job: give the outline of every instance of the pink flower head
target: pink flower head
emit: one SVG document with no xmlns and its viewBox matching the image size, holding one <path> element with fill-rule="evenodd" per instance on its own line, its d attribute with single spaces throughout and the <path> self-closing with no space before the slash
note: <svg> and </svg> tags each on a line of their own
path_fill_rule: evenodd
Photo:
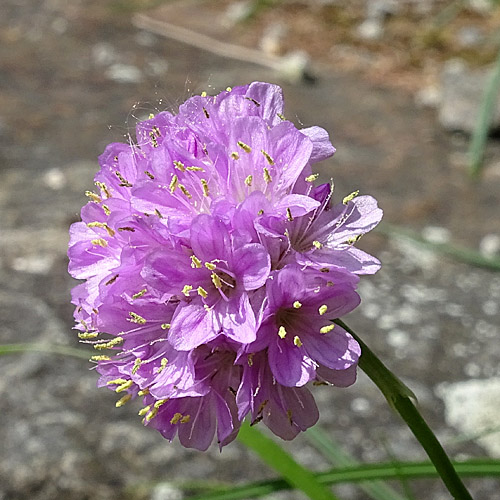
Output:
<svg viewBox="0 0 500 500">
<path fill-rule="evenodd" d="M 69 272 L 82 281 L 72 292 L 80 340 L 91 343 L 98 352 L 93 358 L 100 376 L 99 383 L 119 394 L 118 407 L 135 398 L 142 398 L 144 405 L 139 411 L 145 425 L 155 428 L 170 441 L 176 435 L 184 446 L 205 450 L 215 437 L 221 447 L 233 440 L 247 414 L 255 424 L 260 421 L 286 440 L 314 424 L 319 416 L 312 395 L 305 386 L 312 379 L 343 387 L 354 383 L 360 349 L 353 337 L 330 321 L 349 312 L 360 303 L 355 290 L 361 274 L 375 273 L 379 261 L 354 247 L 355 241 L 379 222 L 381 213 L 372 197 L 353 195 L 334 205 L 330 185 L 315 187 L 311 166 L 335 153 L 326 131 L 316 126 L 300 130 L 284 118 L 282 92 L 278 86 L 257 82 L 212 96 L 194 96 L 181 105 L 177 114 L 163 112 L 137 125 L 136 144 L 110 144 L 99 159 L 101 167 L 95 178 L 96 192 L 87 192 L 90 202 L 81 210 L 82 221 L 72 225 L 69 249 Z"/>
</svg>

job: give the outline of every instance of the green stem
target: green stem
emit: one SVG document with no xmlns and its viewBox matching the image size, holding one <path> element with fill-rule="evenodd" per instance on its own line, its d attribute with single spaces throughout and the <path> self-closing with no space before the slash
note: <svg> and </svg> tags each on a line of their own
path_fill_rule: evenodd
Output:
<svg viewBox="0 0 500 500">
<path fill-rule="evenodd" d="M 0 345 L 0 355 L 4 355 L 16 353 L 29 352 L 38 352 L 62 355 L 88 360 L 93 353 L 86 352 L 85 350 L 58 344 L 32 343 L 18 343 L 16 344 L 6 344 Z"/>
<path fill-rule="evenodd" d="M 391 406 L 398 412 L 422 446 L 432 462 L 447 488 L 455 500 L 472 500 L 471 496 L 461 480 L 449 458 L 438 440 L 413 403 L 410 398 L 415 398 L 413 394 L 376 356 L 360 338 L 342 321 L 338 319 L 334 322 L 350 333 L 360 344 L 362 352 L 359 362 L 360 367 L 377 386 L 382 392 Z"/>
</svg>

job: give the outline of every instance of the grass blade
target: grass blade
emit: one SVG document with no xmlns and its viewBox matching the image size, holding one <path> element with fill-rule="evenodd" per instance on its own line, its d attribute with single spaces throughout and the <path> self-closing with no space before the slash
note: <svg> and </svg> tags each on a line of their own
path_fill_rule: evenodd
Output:
<svg viewBox="0 0 500 500">
<path fill-rule="evenodd" d="M 306 437 L 317 449 L 321 453 L 334 465 L 344 467 L 355 466 L 359 464 L 329 436 L 321 429 L 317 426 L 309 429 L 305 434 Z M 391 487 L 379 481 L 360 483 L 360 488 L 371 498 L 375 500 L 404 500 L 406 499 Z"/>
<path fill-rule="evenodd" d="M 5 355 L 17 353 L 37 352 L 67 356 L 88 360 L 93 353 L 84 351 L 85 350 L 58 344 L 38 343 L 17 343 L 15 344 L 0 344 L 0 355 Z"/>
<path fill-rule="evenodd" d="M 324 484 L 319 483 L 313 473 L 296 462 L 293 457 L 280 446 L 275 441 L 261 433 L 256 427 L 252 427 L 246 422 L 244 422 L 238 434 L 238 439 L 246 446 L 258 454 L 262 461 L 263 461 L 279 473 L 291 485 L 305 494 L 312 500 L 336 500 L 336 498 Z"/>
</svg>

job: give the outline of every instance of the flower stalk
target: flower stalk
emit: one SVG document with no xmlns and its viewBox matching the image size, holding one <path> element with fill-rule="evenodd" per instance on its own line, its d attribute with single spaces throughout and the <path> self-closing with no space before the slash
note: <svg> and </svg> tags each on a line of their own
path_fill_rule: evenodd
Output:
<svg viewBox="0 0 500 500">
<path fill-rule="evenodd" d="M 355 338 L 361 347 L 362 353 L 359 362 L 359 366 L 383 393 L 389 404 L 403 419 L 426 452 L 448 490 L 455 500 L 474 500 L 463 483 L 442 446 L 412 401 L 415 397 L 412 391 L 403 384 L 380 360 L 359 337 L 355 332 L 339 319 L 333 321 L 343 328 Z"/>
</svg>

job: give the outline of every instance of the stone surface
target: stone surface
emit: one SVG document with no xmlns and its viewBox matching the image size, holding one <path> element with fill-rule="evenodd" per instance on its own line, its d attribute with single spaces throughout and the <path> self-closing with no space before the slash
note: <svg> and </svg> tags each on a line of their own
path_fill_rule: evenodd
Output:
<svg viewBox="0 0 500 500">
<path fill-rule="evenodd" d="M 491 79 L 492 69 L 485 69 L 475 70 L 468 68 L 464 61 L 456 60 L 450 60 L 443 68 L 441 76 L 441 96 L 439 110 L 439 121 L 444 128 L 451 131 L 462 131 L 470 134 L 477 124 L 481 102 L 488 84 Z M 497 129 L 500 125 L 500 96 L 496 102 L 495 111 L 492 118 L 491 129 Z"/>
</svg>

